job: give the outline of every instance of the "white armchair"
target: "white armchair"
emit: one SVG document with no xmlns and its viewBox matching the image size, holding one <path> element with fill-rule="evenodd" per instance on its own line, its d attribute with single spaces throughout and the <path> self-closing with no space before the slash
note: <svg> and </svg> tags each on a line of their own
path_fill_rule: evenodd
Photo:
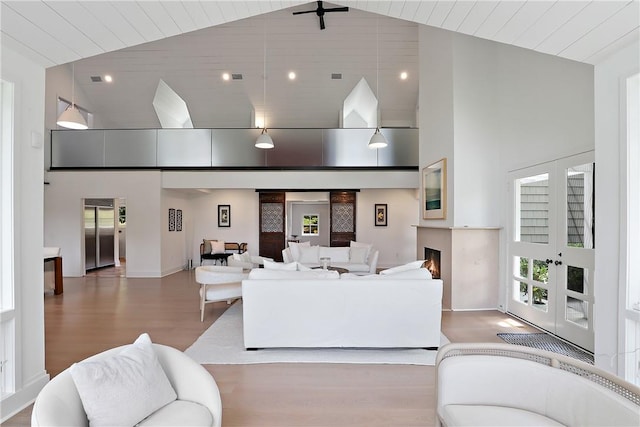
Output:
<svg viewBox="0 0 640 427">
<path fill-rule="evenodd" d="M 207 303 L 221 301 L 225 301 L 229 304 L 234 300 L 242 297 L 242 280 L 248 277 L 248 273 L 243 273 L 243 267 L 237 266 L 201 266 L 196 268 L 196 282 L 200 284 L 200 302 L 201 322 L 204 318 L 204 308 Z"/>
<path fill-rule="evenodd" d="M 221 426 L 222 406 L 218 387 L 212 376 L 199 364 L 182 352 L 174 348 L 154 343 L 153 348 L 164 371 L 177 395 L 177 399 L 158 410 L 142 421 L 139 425 L 210 425 L 216 427 Z M 31 426 L 88 426 L 89 422 L 69 368 L 52 379 L 40 392 L 33 407 L 31 422 Z M 95 355 L 85 360 L 96 361 L 117 354 L 129 346 L 121 346 Z"/>
<path fill-rule="evenodd" d="M 273 259 L 271 258 L 261 256 L 251 255 L 247 252 L 243 252 L 245 253 L 233 254 L 227 260 L 227 266 L 240 267 L 245 270 L 249 270 L 264 265 L 264 260 L 273 261 Z"/>
</svg>

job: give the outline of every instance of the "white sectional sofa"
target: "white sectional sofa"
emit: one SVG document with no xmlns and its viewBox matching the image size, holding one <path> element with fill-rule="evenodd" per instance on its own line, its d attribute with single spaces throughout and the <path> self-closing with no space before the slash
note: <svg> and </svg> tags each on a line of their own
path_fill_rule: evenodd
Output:
<svg viewBox="0 0 640 427">
<path fill-rule="evenodd" d="M 351 242 L 351 246 L 347 247 L 310 246 L 309 242 L 299 243 L 290 242 L 288 247 L 282 251 L 283 257 L 283 261 L 286 263 L 298 262 L 307 267 L 316 268 L 321 266 L 321 258 L 330 258 L 330 266 L 343 268 L 353 273 L 363 274 L 376 273 L 379 251 L 374 249 L 370 244 L 355 242 Z"/>
<path fill-rule="evenodd" d="M 439 350 L 436 363 L 437 379 L 437 424 L 450 427 L 475 425 L 495 426 L 640 426 L 640 388 L 591 365 L 569 357 L 546 351 L 503 343 L 457 343 L 445 345 Z"/>
<path fill-rule="evenodd" d="M 404 272 L 398 274 L 359 276 L 347 273 L 340 276 L 337 272 L 323 270 L 293 271 L 254 269 L 242 283 L 244 342 L 246 349 L 255 349 L 275 347 L 354 347 L 403 348 L 436 348 L 440 346 L 442 297 L 442 281 L 430 279 L 430 275 L 425 268 L 408 275 Z"/>
</svg>

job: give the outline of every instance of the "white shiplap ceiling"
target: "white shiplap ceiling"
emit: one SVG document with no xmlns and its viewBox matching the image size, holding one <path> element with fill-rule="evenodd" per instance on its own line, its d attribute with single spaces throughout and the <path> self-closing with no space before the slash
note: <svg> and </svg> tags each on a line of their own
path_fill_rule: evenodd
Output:
<svg viewBox="0 0 640 427">
<path fill-rule="evenodd" d="M 84 94 L 92 110 L 109 126 L 122 128 L 159 126 L 150 102 L 160 77 L 187 101 L 195 127 L 245 127 L 250 125 L 250 115 L 253 108 L 260 114 L 263 106 L 263 38 L 267 37 L 267 122 L 275 127 L 336 127 L 342 100 L 361 77 L 365 77 L 375 92 L 376 72 L 376 33 L 380 39 L 380 91 L 383 124 L 401 124 L 414 114 L 417 99 L 418 47 L 418 24 L 428 25 L 517 46 L 573 60 L 594 64 L 639 37 L 639 0 L 615 1 L 348 1 L 325 3 L 325 7 L 350 6 L 350 12 L 325 14 L 327 29 L 321 32 L 315 14 L 293 16 L 290 12 L 316 8 L 316 4 L 302 1 L 2 1 L 0 28 L 4 44 L 19 50 L 46 67 L 74 62 L 78 90 Z M 115 83 L 90 83 L 90 75 L 113 74 Z M 223 71 L 243 74 L 243 80 L 223 83 L 219 77 Z M 294 69 L 300 77 L 292 84 L 282 74 Z M 400 83 L 396 75 L 403 70 L 409 71 L 409 80 Z M 329 80 L 332 72 L 343 73 L 343 80 Z"/>
</svg>

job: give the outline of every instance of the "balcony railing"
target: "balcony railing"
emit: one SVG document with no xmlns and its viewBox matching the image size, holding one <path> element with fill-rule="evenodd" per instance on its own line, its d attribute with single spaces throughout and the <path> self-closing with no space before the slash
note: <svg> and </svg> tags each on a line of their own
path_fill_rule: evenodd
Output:
<svg viewBox="0 0 640 427">
<path fill-rule="evenodd" d="M 367 145 L 374 129 L 268 129 L 276 147 L 269 150 L 256 149 L 253 144 L 260 133 L 261 129 L 119 129 L 97 130 L 53 130 L 51 137 L 51 169 L 115 169 L 119 168 L 140 169 L 297 169 L 363 168 L 418 169 L 419 156 L 418 128 L 386 128 L 381 131 L 389 143 L 388 147 L 376 150 L 369 149 Z"/>
</svg>

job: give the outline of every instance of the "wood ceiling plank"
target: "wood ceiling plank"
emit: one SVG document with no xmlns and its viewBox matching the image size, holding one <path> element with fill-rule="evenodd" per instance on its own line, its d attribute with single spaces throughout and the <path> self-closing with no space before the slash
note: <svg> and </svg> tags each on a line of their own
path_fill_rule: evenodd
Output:
<svg viewBox="0 0 640 427">
<path fill-rule="evenodd" d="M 176 23 L 167 10 L 163 5 L 163 2 L 141 1 L 138 4 L 166 37 L 170 37 L 176 35 L 181 34 L 181 30 Z"/>
<path fill-rule="evenodd" d="M 150 17 L 142 7 L 136 2 L 116 2 L 118 1 L 112 3 L 113 7 L 126 19 L 147 42 L 150 41 L 157 40 L 165 36 L 158 26 Z"/>
<path fill-rule="evenodd" d="M 497 1 L 477 1 L 474 5 L 458 28 L 457 31 L 464 34 L 473 35 L 483 23 L 490 15 L 494 9 L 498 6 L 499 2 Z"/>
<path fill-rule="evenodd" d="M 90 2 L 82 2 L 82 7 L 86 8 L 95 18 L 103 22 L 108 23 L 108 27 L 113 34 L 125 44 L 125 46 L 130 46 L 143 43 L 146 41 L 145 39 L 118 10 L 114 7 L 112 3 L 107 1 L 92 1 Z"/>
<path fill-rule="evenodd" d="M 36 63 L 44 67 L 49 67 L 54 66 L 59 64 L 53 62 L 52 60 L 40 54 L 24 44 L 23 42 L 15 39 L 9 34 L 5 33 L 4 31 L 0 31 L 0 36 L 2 39 L 2 47 L 9 48 L 17 52 L 19 52 Z"/>
<path fill-rule="evenodd" d="M 455 2 L 445 1 L 439 1 L 434 8 L 426 24 L 437 27 L 441 27 L 444 21 L 447 17 L 455 4 Z"/>
<path fill-rule="evenodd" d="M 526 2 L 524 1 L 501 1 L 498 5 L 477 30 L 474 34 L 475 36 L 483 38 L 492 39 L 494 35 L 500 31 L 519 10 L 523 7 Z"/>
<path fill-rule="evenodd" d="M 552 7 L 555 2 L 553 1 L 528 1 L 495 35 L 492 39 L 504 43 L 511 43 L 533 25 Z"/>
<path fill-rule="evenodd" d="M 431 14 L 437 3 L 437 1 L 422 1 L 416 12 L 415 16 L 414 21 L 419 23 L 426 24 Z"/>
<path fill-rule="evenodd" d="M 108 52 L 126 47 L 123 41 L 117 37 L 114 33 L 84 7 L 77 2 L 65 1 L 49 2 L 46 4 L 70 22 L 74 26 L 88 37 L 101 48 L 103 52 Z"/>
<path fill-rule="evenodd" d="M 477 2 L 475 1 L 459 1 L 455 2 L 454 6 L 440 27 L 452 31 L 456 31 L 474 7 Z"/>
<path fill-rule="evenodd" d="M 571 18 L 568 22 L 536 46 L 536 50 L 550 54 L 557 55 L 581 37 L 616 13 L 626 5 L 629 1 L 611 1 L 607 2 L 597 1 L 589 4 L 576 15 Z"/>
<path fill-rule="evenodd" d="M 194 21 L 189 14 L 185 8 L 183 3 L 178 1 L 164 1 L 162 4 L 180 29 L 182 33 L 189 32 L 198 29 Z"/>
<path fill-rule="evenodd" d="M 404 1 L 403 8 L 399 18 L 409 21 L 413 22 L 417 11 L 421 2 L 419 1 Z"/>
<path fill-rule="evenodd" d="M 622 37 L 614 41 L 602 49 L 593 53 L 590 57 L 585 58 L 585 62 L 592 64 L 597 64 L 604 60 L 611 55 L 616 52 L 627 47 L 633 43 L 638 41 L 638 30 L 636 29 L 626 34 Z"/>
<path fill-rule="evenodd" d="M 515 45 L 529 49 L 533 49 L 554 32 L 571 19 L 575 15 L 589 4 L 589 1 L 558 1 L 550 8 L 531 26 L 517 38 L 513 42 Z"/>
<path fill-rule="evenodd" d="M 66 47 L 48 33 L 13 9 L 13 2 L 11 5 L 3 4 L 1 20 L 3 34 L 7 34 L 24 46 L 52 63 L 59 64 L 81 59 L 79 55 Z"/>
<path fill-rule="evenodd" d="M 104 50 L 97 44 L 56 11 L 43 2 L 14 2 L 12 5 L 13 10 L 23 16 L 28 16 L 29 21 L 51 37 L 59 42 L 62 46 L 66 46 L 80 57 L 84 57 L 104 53 Z"/>
<path fill-rule="evenodd" d="M 562 56 L 579 61 L 583 61 L 630 33 L 634 31 L 638 32 L 638 16 L 640 16 L 640 3 L 636 2 L 629 3 L 608 19 L 587 33 L 560 53 Z"/>
<path fill-rule="evenodd" d="M 203 9 L 207 15 L 210 21 L 212 26 L 221 24 L 227 22 L 218 3 L 218 2 L 205 1 L 201 2 Z M 260 2 L 261 4 L 265 2 Z"/>
<path fill-rule="evenodd" d="M 202 5 L 202 2 L 196 1 L 190 1 L 186 2 L 183 2 L 183 6 L 191 18 L 194 22 L 196 27 L 200 29 L 208 27 L 212 25 L 212 23 L 205 11 Z"/>
</svg>

